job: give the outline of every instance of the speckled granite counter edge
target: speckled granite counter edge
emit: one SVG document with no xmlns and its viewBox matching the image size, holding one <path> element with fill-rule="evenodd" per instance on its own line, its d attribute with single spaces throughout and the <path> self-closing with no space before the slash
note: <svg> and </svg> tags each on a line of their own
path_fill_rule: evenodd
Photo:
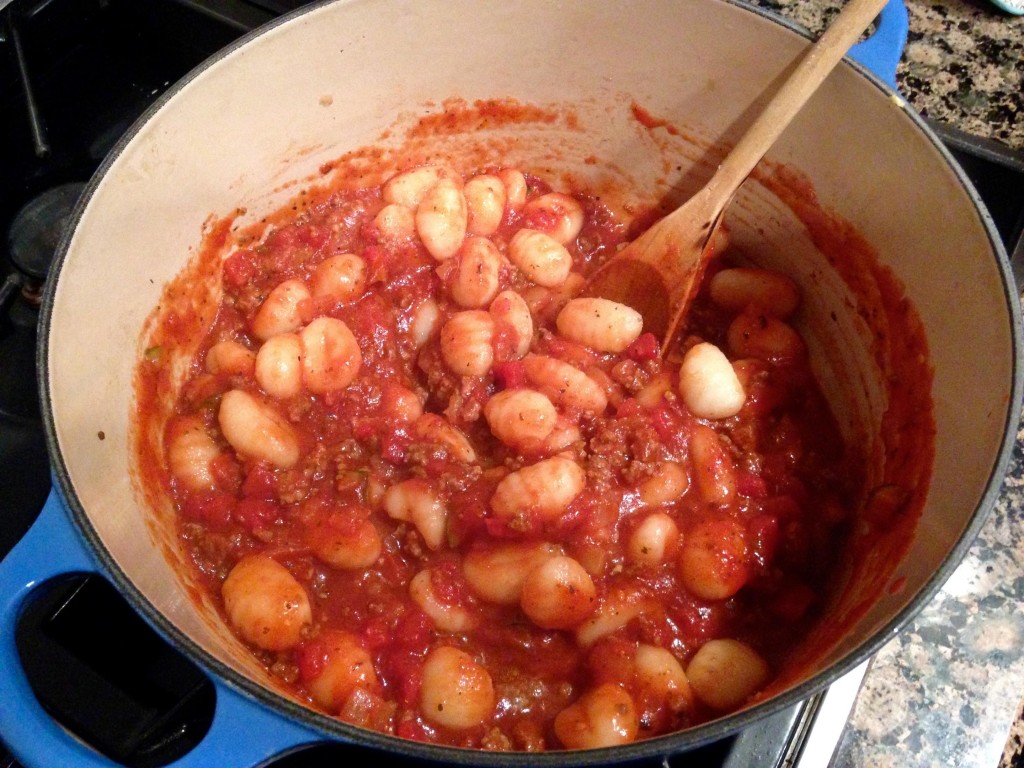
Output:
<svg viewBox="0 0 1024 768">
<path fill-rule="evenodd" d="M 1024 430 L 1020 431 L 998 502 L 963 562 L 932 602 L 875 656 L 832 764 L 837 768 L 920 766 L 998 767 L 1024 696 L 1024 530 Z"/>
</svg>

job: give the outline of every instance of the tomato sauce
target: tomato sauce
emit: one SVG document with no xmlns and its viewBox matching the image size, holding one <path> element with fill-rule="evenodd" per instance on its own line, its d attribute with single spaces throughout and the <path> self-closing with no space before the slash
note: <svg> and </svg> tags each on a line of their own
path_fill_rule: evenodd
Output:
<svg viewBox="0 0 1024 768">
<path fill-rule="evenodd" d="M 265 665 L 301 701 L 354 724 L 411 739 L 490 750 L 541 750 L 613 745 L 693 726 L 743 705 L 767 685 L 823 611 L 835 563 L 864 490 L 863 455 L 845 446 L 795 330 L 763 305 L 728 308 L 715 301 L 707 287 L 734 264 L 723 240 L 678 347 L 663 351 L 653 334 L 638 332 L 620 352 L 600 351 L 559 330 L 558 319 L 590 273 L 625 241 L 629 227 L 585 189 L 567 189 L 581 215 L 564 247 L 571 261 L 569 277 L 554 281 L 511 257 L 510 242 L 520 229 L 553 232 L 561 220 L 558 209 L 534 203 L 553 191 L 544 179 L 525 175 L 525 201 L 503 201 L 499 224 L 485 235 L 500 256 L 488 299 L 468 306 L 453 299 L 459 279 L 478 285 L 464 273 L 466 248 L 439 259 L 414 207 L 412 230 L 395 230 L 380 213 L 391 204 L 388 185 L 337 189 L 276 218 L 264 236 L 241 244 L 221 261 L 223 293 L 168 420 L 155 405 L 171 381 L 158 349 L 141 364 L 140 423 L 164 433 L 167 453 L 143 463 L 150 482 L 173 497 L 179 537 L 200 588 Z M 720 349 L 742 390 L 742 404 L 727 417 L 699 416 L 689 407 L 679 371 L 691 350 L 704 343 Z M 707 649 L 734 649 L 715 640 L 735 641 L 753 654 L 757 683 L 725 708 L 708 691 Z M 513 422 L 506 438 L 490 410 L 502 394 L 527 391 L 550 401 L 552 416 L 534 439 Z M 325 262 L 343 254 L 356 256 L 361 276 L 352 296 L 316 290 Z M 261 593 L 268 578 L 236 588 L 229 582 L 239 562 L 269 562 L 284 566 L 286 587 Z M 437 690 L 429 661 L 437 648 L 458 648 L 468 661 L 450 676 L 465 690 Z M 171 312 L 157 329 L 168 341 L 193 334 L 203 318 Z M 492 307 L 508 291 L 522 298 L 532 324 L 529 333 Z M 445 348 L 444 336 L 457 315 L 490 331 L 482 348 L 471 333 Z M 585 387 L 535 372 L 537 360 L 563 364 L 586 378 Z M 270 305 L 292 325 L 271 335 L 256 333 L 257 317 Z M 483 372 L 462 374 L 453 359 L 468 350 L 490 356 Z M 295 337 L 300 358 L 272 357 L 263 351 L 279 336 Z M 343 356 L 356 372 L 344 385 L 322 387 L 309 382 L 334 375 Z M 244 417 L 225 416 L 229 394 L 248 396 L 256 409 Z M 327 318 L 350 335 L 318 337 L 309 330 Z M 290 280 L 306 290 L 291 304 L 273 297 Z M 772 321 L 791 330 L 783 345 L 761 333 Z M 625 723 L 600 721 L 608 701 L 627 713 Z M 508 116 L 480 108 L 469 117 L 482 124 Z M 598 408 L 579 402 L 592 385 L 600 397 Z M 509 169 L 486 166 L 473 175 L 498 178 Z M 281 375 L 296 386 L 271 395 Z M 309 613 L 291 628 L 300 602 Z M 453 174 L 459 189 L 471 179 Z M 323 368 L 308 362 L 323 352 Z"/>
</svg>

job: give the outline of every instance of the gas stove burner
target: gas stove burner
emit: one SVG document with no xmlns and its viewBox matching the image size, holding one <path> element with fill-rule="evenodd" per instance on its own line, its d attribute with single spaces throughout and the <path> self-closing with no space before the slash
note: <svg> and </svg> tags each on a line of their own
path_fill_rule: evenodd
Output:
<svg viewBox="0 0 1024 768">
<path fill-rule="evenodd" d="M 22 296 L 29 302 L 38 305 L 41 295 L 41 289 L 68 222 L 85 186 L 79 182 L 71 182 L 50 188 L 32 199 L 20 209 L 13 219 L 8 234 L 8 250 L 11 263 L 20 275 Z"/>
<path fill-rule="evenodd" d="M 4 310 L 0 322 L 0 418 L 23 422 L 37 422 L 39 418 L 38 393 L 35 368 L 37 312 L 48 271 L 72 213 L 85 185 L 77 181 L 50 188 L 29 201 L 15 215 L 8 231 L 7 244 L 10 263 L 14 269 L 3 285 L 0 307 Z M 22 300 L 9 302 L 7 298 L 19 290 Z"/>
</svg>

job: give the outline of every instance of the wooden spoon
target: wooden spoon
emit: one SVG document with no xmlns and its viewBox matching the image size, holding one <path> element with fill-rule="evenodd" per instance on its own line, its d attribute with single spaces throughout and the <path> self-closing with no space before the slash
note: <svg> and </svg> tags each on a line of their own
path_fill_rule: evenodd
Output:
<svg viewBox="0 0 1024 768">
<path fill-rule="evenodd" d="M 591 277 L 582 295 L 608 298 L 636 309 L 644 318 L 644 329 L 661 338 L 663 355 L 683 323 L 711 254 L 708 245 L 736 191 L 817 88 L 886 4 L 888 0 L 850 0 L 834 22 L 811 48 L 725 159 L 708 183 L 683 205 L 658 221 L 643 234 L 614 255 Z"/>
</svg>

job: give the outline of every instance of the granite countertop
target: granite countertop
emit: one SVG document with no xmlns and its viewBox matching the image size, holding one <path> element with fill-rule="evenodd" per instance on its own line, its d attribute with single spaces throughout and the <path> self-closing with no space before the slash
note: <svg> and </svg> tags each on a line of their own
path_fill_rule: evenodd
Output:
<svg viewBox="0 0 1024 768">
<path fill-rule="evenodd" d="M 915 110 L 926 118 L 943 123 L 975 136 L 995 141 L 1012 150 L 1024 152 L 1024 16 L 1011 15 L 987 0 L 905 0 L 909 21 L 908 41 L 897 69 L 897 83 L 901 93 Z M 749 0 L 754 4 L 775 12 L 818 35 L 843 7 L 843 0 Z"/>
<path fill-rule="evenodd" d="M 960 567 L 928 606 L 879 652 L 870 665 L 832 764 L 836 768 L 924 766 L 957 766 L 961 768 L 1010 768 L 1024 741 L 1024 453 L 1024 433 L 1022 429 L 997 505 Z M 897 84 L 902 95 L 922 116 L 1024 154 L 1024 16 L 1012 16 L 985 0 L 905 0 L 909 18 L 908 42 L 897 70 Z M 844 4 L 840 0 L 755 0 L 756 4 L 777 12 L 818 34 Z"/>
</svg>

